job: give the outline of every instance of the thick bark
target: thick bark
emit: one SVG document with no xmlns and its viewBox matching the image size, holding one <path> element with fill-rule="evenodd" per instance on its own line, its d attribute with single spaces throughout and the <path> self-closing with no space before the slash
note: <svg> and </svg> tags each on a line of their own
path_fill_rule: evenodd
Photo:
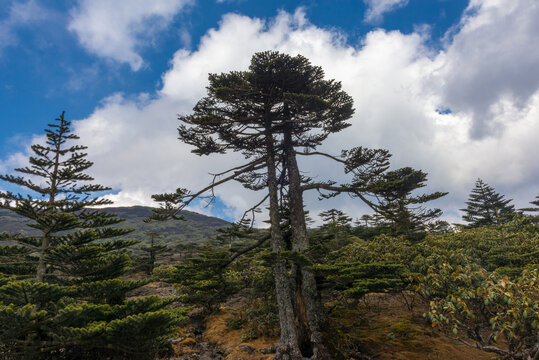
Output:
<svg viewBox="0 0 539 360">
<path fill-rule="evenodd" d="M 323 342 L 323 336 L 321 330 L 326 323 L 326 319 L 321 301 L 317 288 L 314 273 L 309 267 L 298 267 L 298 279 L 301 285 L 298 289 L 298 296 L 305 307 L 308 326 L 310 333 L 310 340 L 312 348 L 312 359 L 332 359 L 328 351 Z M 288 195 L 290 214 L 290 223 L 292 231 L 292 249 L 301 253 L 307 250 L 309 244 L 303 206 L 303 199 L 301 187 L 301 177 L 294 150 L 290 131 L 285 131 L 284 136 L 284 144 L 286 156 L 286 163 L 289 181 L 289 190 Z"/>
<path fill-rule="evenodd" d="M 303 359 L 299 346 L 298 335 L 294 321 L 294 310 L 291 296 L 292 294 L 285 264 L 283 261 L 277 260 L 272 267 L 275 284 L 277 303 L 279 312 L 280 328 L 280 341 L 277 348 L 275 359 L 290 360 L 299 360 Z M 267 155 L 268 188 L 269 194 L 270 211 L 271 239 L 272 250 L 278 254 L 286 249 L 280 225 L 280 216 L 278 204 L 278 187 L 277 182 L 273 138 L 269 131 L 266 137 Z"/>
<path fill-rule="evenodd" d="M 294 321 L 298 334 L 298 340 L 300 349 L 304 356 L 312 356 L 313 352 L 313 347 L 311 343 L 310 329 L 309 329 L 306 305 L 303 293 L 301 271 L 299 267 L 295 262 L 291 261 L 290 268 L 290 283 L 292 291 L 294 295 L 294 314 L 295 316 Z"/>
</svg>

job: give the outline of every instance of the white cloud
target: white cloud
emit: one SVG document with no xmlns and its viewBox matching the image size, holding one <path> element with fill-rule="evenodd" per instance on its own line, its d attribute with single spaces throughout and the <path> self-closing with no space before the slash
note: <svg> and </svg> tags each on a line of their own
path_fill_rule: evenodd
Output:
<svg viewBox="0 0 539 360">
<path fill-rule="evenodd" d="M 446 53 L 442 54 L 443 66 L 436 80 L 444 80 L 438 83 L 444 104 L 455 111 L 468 113 L 473 117 L 472 136 L 477 137 L 503 132 L 505 127 L 512 123 L 491 121 L 496 115 L 497 110 L 494 106 L 501 99 L 510 99 L 510 102 L 521 108 L 525 106 L 536 92 L 539 82 L 539 48 L 533 44 L 539 44 L 539 2 L 532 0 L 515 1 L 509 0 L 472 0 L 459 24 L 449 35 Z"/>
<path fill-rule="evenodd" d="M 157 94 L 132 98 L 117 94 L 106 99 L 88 118 L 75 122 L 75 128 L 95 164 L 92 171 L 98 181 L 120 191 L 112 197 L 118 205 L 151 204 L 150 194 L 173 190 L 179 186 L 197 190 L 212 179 L 208 172 L 221 171 L 245 161 L 241 155 L 199 157 L 190 153 L 190 148 L 177 140 L 177 114 L 188 114 L 197 100 L 204 96 L 208 73 L 247 69 L 253 52 L 273 49 L 292 54 L 302 54 L 324 69 L 327 77 L 341 80 L 344 88 L 355 100 L 356 113 L 349 128 L 327 139 L 323 149 L 334 153 L 357 145 L 389 149 L 394 155 L 392 162 L 393 167 L 411 166 L 429 172 L 429 191 L 449 191 L 450 195 L 431 204 L 445 210 L 450 220 L 456 218 L 478 176 L 523 207 L 539 192 L 539 159 L 535 155 L 539 138 L 539 80 L 534 78 L 535 70 L 527 66 L 530 59 L 520 47 L 510 46 L 511 53 L 498 48 L 496 42 L 512 38 L 535 56 L 527 40 L 537 36 L 537 28 L 532 26 L 514 26 L 512 21 L 499 23 L 500 18 L 489 14 L 505 7 L 510 14 L 517 10 L 521 22 L 532 24 L 536 16 L 530 1 L 511 1 L 516 4 L 509 7 L 506 1 L 484 0 L 473 14 L 468 12 L 447 42 L 445 50 L 437 52 L 428 48 L 423 34 L 378 30 L 368 33 L 358 46 L 347 45 L 339 34 L 310 24 L 301 11 L 291 14 L 283 12 L 270 21 L 232 14 L 224 16 L 218 28 L 209 30 L 195 51 L 180 50 L 175 53 L 169 69 L 162 77 L 163 86 Z M 367 211 L 357 199 L 342 197 L 319 202 L 315 193 L 307 196 L 307 206 L 313 216 L 330 207 L 345 209 L 354 219 Z M 216 193 L 238 215 L 262 196 L 244 190 L 237 184 L 228 184 Z M 311 177 L 345 179 L 341 168 L 309 158 L 300 164 Z M 489 65 L 495 71 L 503 71 L 512 60 L 513 75 L 507 84 L 501 80 L 480 83 L 488 77 L 477 67 Z M 484 56 L 469 54 L 468 49 L 482 49 L 505 60 L 486 65 L 476 59 Z M 475 29 L 496 27 L 502 39 L 477 36 Z M 486 106 L 490 117 L 479 120 L 473 106 Z M 496 128 L 481 137 L 473 136 L 476 127 L 483 129 Z M 453 93 L 459 88 L 470 96 L 456 101 Z M 475 101 L 474 92 L 488 92 L 488 96 Z M 441 114 L 437 110 L 444 107 L 452 108 L 452 113 Z"/>
<path fill-rule="evenodd" d="M 189 4 L 192 0 L 117 0 L 113 1 L 105 0 L 80 0 L 78 6 L 71 10 L 71 19 L 68 28 L 76 33 L 81 44 L 89 51 L 101 57 L 108 58 L 121 62 L 129 64 L 134 71 L 140 69 L 144 62 L 139 53 L 140 48 L 146 46 L 153 41 L 156 34 L 164 29 L 169 25 L 173 18 L 185 5 Z"/>
<path fill-rule="evenodd" d="M 50 16 L 51 12 L 41 6 L 35 0 L 28 0 L 26 1 L 18 1 L 12 2 L 9 8 L 8 14 L 6 18 L 0 20 L 0 51 L 6 47 L 16 45 L 18 42 L 16 31 L 19 28 L 33 25 L 46 19 Z"/>
<path fill-rule="evenodd" d="M 363 0 L 367 7 L 367 11 L 365 12 L 364 21 L 370 23 L 377 23 L 381 22 L 385 13 L 390 12 L 403 7 L 408 4 L 409 0 Z"/>
</svg>

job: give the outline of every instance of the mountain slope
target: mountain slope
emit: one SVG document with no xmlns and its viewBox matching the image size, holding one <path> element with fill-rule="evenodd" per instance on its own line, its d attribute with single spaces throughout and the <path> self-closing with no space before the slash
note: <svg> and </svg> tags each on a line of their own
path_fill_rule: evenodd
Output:
<svg viewBox="0 0 539 360">
<path fill-rule="evenodd" d="M 116 226 L 136 230 L 125 237 L 146 242 L 147 238 L 146 232 L 156 232 L 162 235 L 161 240 L 169 245 L 174 246 L 179 244 L 192 242 L 201 243 L 205 241 L 216 234 L 216 229 L 226 227 L 229 223 L 221 219 L 204 215 L 189 211 L 182 211 L 181 214 L 185 217 L 186 221 L 176 220 L 171 220 L 162 222 L 156 221 L 149 223 L 145 223 L 142 221 L 152 213 L 151 207 L 137 206 L 130 207 L 114 207 L 103 209 L 103 211 L 115 213 L 121 218 L 126 220 Z M 28 220 L 7 210 L 0 209 L 0 233 L 5 232 L 12 233 L 23 232 L 26 234 L 32 234 L 35 230 L 27 226 Z"/>
</svg>

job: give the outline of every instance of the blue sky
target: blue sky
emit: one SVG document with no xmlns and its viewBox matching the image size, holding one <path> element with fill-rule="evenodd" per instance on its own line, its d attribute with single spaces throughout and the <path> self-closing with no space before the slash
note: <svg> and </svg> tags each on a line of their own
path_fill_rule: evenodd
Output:
<svg viewBox="0 0 539 360">
<path fill-rule="evenodd" d="M 109 61 L 86 50 L 78 41 L 76 33 L 68 30 L 71 15 L 76 8 L 73 1 L 24 1 L 2 0 L 8 3 L 0 11 L 0 18 L 7 35 L 2 36 L 0 46 L 0 69 L 2 76 L 2 86 L 0 90 L 0 105 L 4 110 L 4 132 L 1 138 L 2 151 L 8 151 L 13 144 L 8 138 L 24 135 L 29 136 L 40 132 L 45 121 L 61 109 L 66 109 L 73 118 L 81 118 L 90 114 L 100 100 L 115 92 L 134 93 L 155 91 L 160 80 L 160 75 L 167 70 L 172 55 L 180 48 L 196 49 L 200 38 L 211 28 L 216 28 L 223 14 L 232 12 L 249 16 L 270 19 L 282 10 L 292 13 L 299 7 L 303 8 L 308 19 L 317 26 L 336 30 L 342 33 L 350 44 L 356 44 L 369 31 L 376 27 L 409 33 L 419 26 L 428 25 L 430 29 L 432 46 L 440 46 L 440 40 L 450 27 L 456 25 L 468 1 L 458 0 L 415 0 L 404 6 L 383 14 L 382 18 L 369 22 L 363 20 L 368 6 L 360 0 L 331 0 L 319 1 L 311 0 L 282 2 L 246 0 L 217 2 L 213 0 L 196 1 L 185 5 L 184 11 L 179 11 L 169 25 L 154 38 L 151 45 L 141 46 L 140 53 L 146 63 L 141 70 L 133 71 L 127 63 Z M 6 24 L 16 11 L 26 11 L 28 19 L 13 20 L 10 25 Z M 21 119 L 14 122 L 6 119 Z"/>
<path fill-rule="evenodd" d="M 96 165 L 92 169 L 97 180 L 116 189 L 112 197 L 118 205 L 150 204 L 149 195 L 183 186 L 194 188 L 208 180 L 207 172 L 242 160 L 234 155 L 219 159 L 201 159 L 189 154 L 189 148 L 175 140 L 176 114 L 187 113 L 203 94 L 208 72 L 245 70 L 252 52 L 271 49 L 307 56 L 314 64 L 322 66 L 330 77 L 340 80 L 357 103 L 353 126 L 326 144 L 326 150 L 338 153 L 343 145 L 388 148 L 394 155 L 393 166 L 412 166 L 430 173 L 429 190 L 450 191 L 450 195 L 434 204 L 444 209 L 448 220 L 457 220 L 463 203 L 478 176 L 523 207 L 539 193 L 539 160 L 534 154 L 539 140 L 539 42 L 539 3 L 534 0 L 310 0 L 299 1 L 211 0 L 114 0 L 49 1 L 45 0 L 3 0 L 0 9 L 0 100 L 3 130 L 0 134 L 0 171 L 7 172 L 24 163 L 29 143 L 38 140 L 46 123 L 66 109 Z M 232 219 L 258 197 L 232 185 L 223 188 L 221 207 L 200 210 Z M 319 204 L 314 196 L 307 200 L 312 213 L 335 206 L 358 218 L 366 209 L 354 199 L 342 198 Z M 336 169 L 320 170 L 316 164 L 304 163 L 306 171 L 321 177 L 332 175 Z"/>
</svg>

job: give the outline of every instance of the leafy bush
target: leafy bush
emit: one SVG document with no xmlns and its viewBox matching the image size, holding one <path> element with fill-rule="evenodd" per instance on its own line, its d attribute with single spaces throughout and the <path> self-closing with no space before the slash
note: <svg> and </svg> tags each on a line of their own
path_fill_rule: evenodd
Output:
<svg viewBox="0 0 539 360">
<path fill-rule="evenodd" d="M 476 342 L 479 348 L 515 359 L 533 359 L 539 356 L 539 345 L 537 341 L 539 334 L 539 270 L 524 270 L 520 276 L 513 280 L 494 272 L 490 273 L 479 267 L 468 266 L 458 268 L 429 277 L 430 283 L 436 283 L 438 278 L 448 286 L 446 295 L 432 300 L 430 306 L 430 310 L 426 315 L 432 325 L 451 329 L 457 336 L 461 331 Z M 508 346 L 498 345 L 499 341 L 503 337 Z M 432 290 L 425 293 L 433 297 Z"/>
<path fill-rule="evenodd" d="M 430 309 L 426 316 L 433 326 L 448 329 L 464 343 L 507 358 L 518 359 L 531 359 L 539 357 L 539 265 L 539 227 L 527 217 L 515 216 L 514 220 L 502 225 L 484 227 L 461 231 L 457 233 L 428 237 L 424 243 L 421 253 L 411 266 L 418 272 L 414 277 L 415 290 L 430 301 Z M 476 344 L 471 344 L 467 338 L 471 338 Z"/>
</svg>

